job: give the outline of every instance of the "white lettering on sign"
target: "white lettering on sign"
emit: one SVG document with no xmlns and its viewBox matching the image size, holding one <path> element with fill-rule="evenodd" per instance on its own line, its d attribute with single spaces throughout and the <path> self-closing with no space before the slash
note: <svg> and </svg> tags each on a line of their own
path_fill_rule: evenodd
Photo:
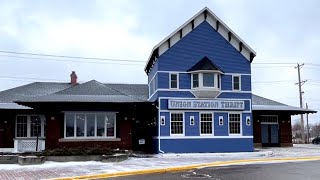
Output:
<svg viewBox="0 0 320 180">
<path fill-rule="evenodd" d="M 169 99 L 168 102 L 168 108 L 171 109 L 210 109 L 229 110 L 244 110 L 244 101 L 236 100 L 192 100 L 174 99 Z"/>
</svg>

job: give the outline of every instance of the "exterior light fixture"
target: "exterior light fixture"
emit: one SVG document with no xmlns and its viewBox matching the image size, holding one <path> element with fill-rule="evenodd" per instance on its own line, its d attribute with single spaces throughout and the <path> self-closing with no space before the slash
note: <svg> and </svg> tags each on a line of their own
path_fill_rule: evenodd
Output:
<svg viewBox="0 0 320 180">
<path fill-rule="evenodd" d="M 223 124 L 223 116 L 219 116 L 219 125 L 222 126 Z"/>
<path fill-rule="evenodd" d="M 165 116 L 161 116 L 160 118 L 161 122 L 161 126 L 164 126 L 165 124 Z"/>
<path fill-rule="evenodd" d="M 190 116 L 190 125 L 195 125 L 195 123 L 194 116 Z"/>
<path fill-rule="evenodd" d="M 250 116 L 247 116 L 246 119 L 246 125 L 249 126 L 251 125 L 251 121 Z"/>
</svg>

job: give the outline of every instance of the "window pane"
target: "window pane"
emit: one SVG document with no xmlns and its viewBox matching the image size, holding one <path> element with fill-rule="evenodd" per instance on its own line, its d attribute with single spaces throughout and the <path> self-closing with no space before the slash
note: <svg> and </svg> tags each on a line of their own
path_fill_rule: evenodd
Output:
<svg viewBox="0 0 320 180">
<path fill-rule="evenodd" d="M 200 118 L 201 122 L 200 124 L 201 128 L 201 134 L 212 134 L 212 114 L 210 113 L 206 114 L 201 114 L 201 120 Z"/>
<path fill-rule="evenodd" d="M 87 125 L 87 137 L 90 137 L 95 136 L 95 114 L 88 114 L 86 115 Z"/>
<path fill-rule="evenodd" d="M 17 137 L 27 137 L 27 116 L 17 116 Z"/>
<path fill-rule="evenodd" d="M 233 79 L 233 89 L 236 90 L 240 90 L 240 77 L 238 76 L 234 76 Z"/>
<path fill-rule="evenodd" d="M 232 134 L 241 134 L 241 129 L 240 118 L 240 114 L 229 114 L 229 133 Z"/>
<path fill-rule="evenodd" d="M 107 132 L 107 136 L 114 136 L 115 131 L 114 133 L 115 118 L 115 114 L 113 113 L 108 113 L 107 115 L 106 113 L 106 118 Z"/>
<path fill-rule="evenodd" d="M 31 137 L 36 137 L 38 133 L 39 138 L 40 136 L 41 138 L 41 120 L 40 116 L 31 116 L 30 121 L 31 125 L 30 123 L 31 129 Z"/>
<path fill-rule="evenodd" d="M 106 118 L 105 114 L 98 114 L 96 115 L 97 121 L 97 136 L 105 136 L 105 120 Z"/>
<path fill-rule="evenodd" d="M 80 114 L 76 114 L 76 136 L 79 137 L 83 137 L 84 135 L 85 118 L 85 115 Z"/>
<path fill-rule="evenodd" d="M 181 113 L 172 113 L 171 116 L 171 134 L 183 134 L 183 114 Z"/>
<path fill-rule="evenodd" d="M 192 77 L 193 81 L 193 88 L 199 87 L 199 78 L 198 74 L 194 74 L 192 75 L 193 79 Z"/>
<path fill-rule="evenodd" d="M 221 76 L 220 75 L 216 75 L 218 76 L 217 79 L 218 79 L 217 82 L 217 87 L 220 88 L 220 80 Z"/>
<path fill-rule="evenodd" d="M 66 114 L 66 137 L 74 137 L 74 114 Z"/>
<path fill-rule="evenodd" d="M 206 87 L 214 87 L 214 73 L 203 73 L 203 86 Z"/>
<path fill-rule="evenodd" d="M 177 81 L 177 74 L 170 74 L 170 78 L 171 80 L 170 84 L 170 88 L 178 88 L 177 85 L 178 84 Z"/>
</svg>

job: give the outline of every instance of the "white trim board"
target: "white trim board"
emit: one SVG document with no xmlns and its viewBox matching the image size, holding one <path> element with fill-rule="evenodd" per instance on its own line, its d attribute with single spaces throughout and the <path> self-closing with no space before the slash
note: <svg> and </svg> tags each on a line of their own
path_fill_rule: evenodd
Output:
<svg viewBox="0 0 320 180">
<path fill-rule="evenodd" d="M 162 136 L 160 137 L 152 137 L 155 139 L 161 139 L 159 140 L 164 139 L 251 139 L 254 137 L 252 136 Z"/>
</svg>

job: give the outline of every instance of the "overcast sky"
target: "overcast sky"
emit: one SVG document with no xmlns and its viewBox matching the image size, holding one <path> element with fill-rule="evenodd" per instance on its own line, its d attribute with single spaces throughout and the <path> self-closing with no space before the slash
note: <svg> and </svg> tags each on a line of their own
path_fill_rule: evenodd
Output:
<svg viewBox="0 0 320 180">
<path fill-rule="evenodd" d="M 303 85 L 304 97 L 304 103 L 308 103 L 311 109 L 320 110 L 320 99 L 319 95 L 320 85 L 320 56 L 319 52 L 320 42 L 320 10 L 320 1 L 315 0 L 303 1 L 260 1 L 222 0 L 218 1 L 190 0 L 169 0 L 155 1 L 147 0 L 83 1 L 79 0 L 75 1 L 56 0 L 52 1 L 22 1 L 9 0 L 0 2 L 0 51 L 10 51 L 62 55 L 92 57 L 128 60 L 136 60 L 142 62 L 116 61 L 100 61 L 94 63 L 71 62 L 76 61 L 96 62 L 98 61 L 90 60 L 23 56 L 28 58 L 16 57 L 22 55 L 0 53 L 0 91 L 35 81 L 69 81 L 71 70 L 76 71 L 79 81 L 83 82 L 93 79 L 103 82 L 128 83 L 147 83 L 147 77 L 143 69 L 151 50 L 155 45 L 203 8 L 207 6 L 249 45 L 256 51 L 257 55 L 252 65 L 253 93 L 294 106 L 299 106 L 297 79 L 297 71 L 294 67 L 296 63 L 306 63 L 301 72 L 302 80 L 309 80 Z M 310 115 L 310 122 L 320 122 L 320 115 Z M 257 63 L 293 63 L 282 65 L 266 65 Z"/>
</svg>

